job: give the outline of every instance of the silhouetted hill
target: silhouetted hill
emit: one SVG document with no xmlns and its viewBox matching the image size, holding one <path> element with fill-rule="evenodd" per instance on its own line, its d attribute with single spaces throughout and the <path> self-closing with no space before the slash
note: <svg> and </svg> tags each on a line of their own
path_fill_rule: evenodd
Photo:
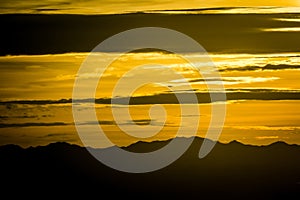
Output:
<svg viewBox="0 0 300 200">
<path fill-rule="evenodd" d="M 32 147 L 25 149 L 15 145 L 0 146 L 1 174 L 1 189 L 2 195 L 9 194 L 11 198 L 21 195 L 25 198 L 43 197 L 37 194 L 41 193 L 48 197 L 92 197 L 101 199 L 108 195 L 112 199 L 116 197 L 136 199 L 153 198 L 164 198 L 187 199 L 192 198 L 203 199 L 208 198 L 212 199 L 219 198 L 226 199 L 230 198 L 255 199 L 269 199 L 280 198 L 285 199 L 300 196 L 300 147 L 296 145 L 289 145 L 280 141 L 268 146 L 247 146 L 235 141 L 228 144 L 217 143 L 212 152 L 202 160 L 197 157 L 203 139 L 196 138 L 186 153 L 178 160 L 166 168 L 154 172 L 141 174 L 133 174 L 116 171 L 105 166 L 92 157 L 85 148 L 65 143 L 54 143 L 46 146 Z M 160 148 L 165 145 L 168 141 L 147 143 L 142 141 L 124 148 L 127 150 L 137 152 L 147 152 Z M 177 138 L 177 140 L 189 140 L 185 138 Z"/>
</svg>

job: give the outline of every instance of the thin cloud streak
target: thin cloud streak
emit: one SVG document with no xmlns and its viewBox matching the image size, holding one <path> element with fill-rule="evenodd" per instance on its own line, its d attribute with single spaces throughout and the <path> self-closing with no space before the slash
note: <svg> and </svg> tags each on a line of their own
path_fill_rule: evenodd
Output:
<svg viewBox="0 0 300 200">
<path fill-rule="evenodd" d="M 269 32 L 300 32 L 300 27 L 282 27 L 280 28 L 268 28 L 262 29 L 262 31 Z"/>
<path fill-rule="evenodd" d="M 40 122 L 29 122 L 27 123 L 14 123 L 10 124 L 4 123 L 0 123 L 0 128 L 7 128 L 16 127 L 14 128 L 23 127 L 32 127 L 39 126 L 37 127 L 44 126 L 64 126 L 71 125 L 63 122 L 52 122 L 48 123 Z"/>
<path fill-rule="evenodd" d="M 256 71 L 273 70 L 277 70 L 294 69 L 300 69 L 300 65 L 281 64 L 276 65 L 272 64 L 268 64 L 264 66 L 252 66 L 234 67 L 227 67 L 219 69 L 220 72 L 238 71 Z"/>
</svg>

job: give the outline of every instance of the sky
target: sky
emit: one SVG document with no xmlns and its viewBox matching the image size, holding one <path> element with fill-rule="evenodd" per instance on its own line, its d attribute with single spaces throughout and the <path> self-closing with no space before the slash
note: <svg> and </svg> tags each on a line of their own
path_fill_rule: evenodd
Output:
<svg viewBox="0 0 300 200">
<path fill-rule="evenodd" d="M 140 1 L 132 0 L 86 0 L 88 1 L 80 0 L 43 0 L 39 1 L 33 0 L 16 0 L 12 2 L 9 0 L 0 0 L 0 13 L 56 13 L 91 14 L 118 13 L 152 10 L 181 9 L 195 9 L 200 8 L 223 7 L 240 7 L 263 6 L 295 7 L 300 6 L 300 0 L 249 0 L 245 1 L 239 0 L 208 0 L 210 1 L 198 0 L 175 1 L 169 0 L 138 0 Z"/>
<path fill-rule="evenodd" d="M 209 95 L 206 82 L 217 85 L 223 84 L 228 96 L 226 119 L 219 141 L 226 143 L 236 140 L 245 144 L 258 145 L 266 145 L 278 141 L 283 141 L 289 144 L 300 144 L 300 130 L 299 113 L 300 86 L 299 82 L 300 72 L 300 16 L 299 1 L 292 0 L 264 1 L 253 0 L 247 1 L 198 1 L 194 0 L 180 1 L 158 0 L 146 1 L 120 0 L 86 1 L 80 0 L 16 1 L 0 0 L 0 22 L 1 26 L 0 41 L 0 145 L 14 143 L 24 147 L 50 144 L 52 142 L 62 141 L 82 145 L 75 128 L 71 100 L 75 78 L 86 80 L 84 87 L 88 88 L 97 79 L 107 60 L 117 55 L 117 59 L 107 69 L 98 84 L 96 91 L 96 103 L 95 108 L 98 121 L 83 121 L 78 126 L 90 128 L 101 126 L 108 136 L 116 145 L 125 146 L 138 141 L 137 137 L 131 136 L 121 131 L 125 129 L 140 134 L 147 128 L 151 131 L 161 130 L 155 136 L 142 139 L 147 141 L 164 140 L 175 137 L 176 131 L 182 127 L 187 131 L 180 136 L 186 137 L 193 128 L 197 127 L 197 136 L 204 137 L 210 123 L 212 106 L 207 100 Z M 110 51 L 96 52 L 97 63 L 92 63 L 94 70 L 88 73 L 78 74 L 79 69 L 94 47 L 112 35 L 134 28 L 151 26 L 167 28 L 178 31 L 189 36 L 202 45 L 207 52 L 212 62 L 200 61 L 192 63 L 205 73 L 220 72 L 221 78 L 205 79 L 180 56 L 160 51 L 151 51 L 133 52 L 122 55 L 117 48 Z M 193 92 L 198 96 L 199 104 L 188 106 L 189 112 L 193 113 L 195 107 L 201 109 L 200 115 L 186 114 L 180 112 L 180 104 L 174 100 L 174 93 L 188 97 Z M 106 102 L 119 97 L 132 97 L 132 103 L 128 108 L 132 117 L 128 118 L 126 106 L 118 104 L 110 105 Z M 167 113 L 165 123 L 161 114 L 152 114 L 151 106 L 160 103 Z M 146 79 L 154 81 L 150 84 L 139 86 L 133 93 L 129 93 L 131 88 Z M 197 57 L 199 52 L 188 51 L 180 52 L 191 59 Z M 114 87 L 122 76 L 124 81 L 117 93 L 113 93 Z M 89 111 L 93 109 L 89 101 L 82 101 L 80 105 L 86 106 L 84 110 Z M 95 140 L 94 147 L 107 147 L 107 145 Z M 114 108 L 119 115 L 117 120 L 112 114 Z M 169 11 L 172 9 L 199 9 L 195 10 Z M 174 76 L 174 71 L 182 76 Z M 182 125 L 180 119 L 185 119 Z M 212 70 L 211 65 L 217 67 Z M 137 11 L 141 13 L 128 13 Z M 31 15 L 18 15 L 24 13 Z"/>
<path fill-rule="evenodd" d="M 289 144 L 300 144 L 299 108 L 300 88 L 299 82 L 300 70 L 300 55 L 298 51 L 293 53 L 241 54 L 214 54 L 210 55 L 214 63 L 218 67 L 224 86 L 228 93 L 226 120 L 219 141 L 225 143 L 236 140 L 245 144 L 258 145 L 266 145 L 278 141 L 283 141 Z M 81 141 L 76 132 L 73 119 L 71 101 L 55 102 L 59 99 L 72 99 L 72 90 L 77 71 L 89 53 L 67 53 L 69 54 L 0 56 L 0 77 L 1 81 L 0 98 L 3 103 L 0 104 L 0 144 L 14 143 L 24 147 L 42 145 L 46 145 L 51 142 L 62 141 L 82 145 Z M 199 102 L 200 115 L 182 114 L 180 110 L 180 105 L 175 102 L 162 105 L 167 113 L 166 121 L 158 114 L 148 114 L 152 104 L 161 104 L 162 100 L 168 100 L 170 93 L 166 92 L 171 88 L 176 92 L 185 95 L 190 94 L 183 80 L 174 75 L 171 69 L 184 74 L 184 75 L 195 90 L 196 94 L 207 94 L 206 86 L 203 77 L 193 71 L 188 64 L 179 57 L 171 54 L 166 54 L 146 52 L 123 55 L 108 68 L 99 83 L 96 94 L 96 98 L 107 98 L 112 96 L 112 91 L 119 78 L 123 77 L 134 85 L 141 80 L 156 77 L 154 83 L 139 88 L 131 95 L 139 98 L 137 104 L 129 106 L 130 113 L 133 121 L 126 116 L 126 107 L 118 104 L 114 105 L 104 104 L 100 102 L 96 104 L 97 122 L 86 120 L 80 123 L 80 127 L 91 127 L 100 125 L 114 144 L 121 146 L 126 146 L 138 141 L 138 139 L 122 132 L 119 128 L 124 128 L 132 133 L 139 134 L 140 129 L 136 129 L 136 124 L 145 130 L 154 131 L 162 129 L 158 134 L 149 138 L 143 138 L 144 141 L 165 140 L 174 137 L 181 123 L 181 118 L 185 119 L 182 126 L 188 133 L 197 125 L 197 121 L 200 117 L 197 136 L 204 137 L 210 122 L 211 114 L 211 104 L 201 100 L 201 95 Z M 99 54 L 98 65 L 92 73 L 80 74 L 81 78 L 86 80 L 87 88 L 97 77 L 102 64 L 107 58 L 115 56 L 113 52 Z M 128 96 L 127 88 L 131 86 L 124 84 L 117 96 Z M 202 71 L 209 70 L 207 63 L 198 63 Z M 97 142 L 90 145 L 94 147 L 107 147 L 105 143 Z M 86 110 L 91 111 L 93 105 L 83 102 Z M 119 115 L 119 120 L 115 119 L 112 113 L 113 108 Z M 190 105 L 189 113 L 193 113 L 194 106 Z M 139 66 L 134 70 L 128 73 L 134 66 Z M 40 104 L 33 100 L 44 100 Z M 164 87 L 160 84 L 167 84 L 170 88 Z M 144 67 L 145 63 L 153 63 Z M 188 137 L 185 133 L 180 137 Z M 247 100 L 250 94 L 252 100 Z M 186 56 L 193 57 L 193 53 Z M 25 103 L 21 100 L 30 100 Z M 20 100 L 22 102 L 10 102 Z M 153 61 L 160 64 L 155 65 Z"/>
</svg>

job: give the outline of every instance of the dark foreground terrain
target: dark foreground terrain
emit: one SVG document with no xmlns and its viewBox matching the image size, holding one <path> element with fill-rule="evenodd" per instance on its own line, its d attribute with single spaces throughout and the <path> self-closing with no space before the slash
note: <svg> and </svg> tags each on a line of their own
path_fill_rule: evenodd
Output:
<svg viewBox="0 0 300 200">
<path fill-rule="evenodd" d="M 112 199 L 116 197 L 136 199 L 154 198 L 159 199 L 165 198 L 188 199 L 192 198 L 201 199 L 276 199 L 298 199 L 300 195 L 300 147 L 279 142 L 264 147 L 248 146 L 235 142 L 224 144 L 218 143 L 210 154 L 202 160 L 198 159 L 198 152 L 203 140 L 196 138 L 189 150 L 178 160 L 171 165 L 158 171 L 142 174 L 133 174 L 116 171 L 105 166 L 92 157 L 85 148 L 65 143 L 56 143 L 45 146 L 24 149 L 14 145 L 8 145 L 0 147 L 1 172 L 1 195 L 9 195 L 10 199 L 21 195 L 23 199 L 51 197 L 58 199 L 62 197 L 77 197 L 103 199 Z M 148 151 L 163 146 L 167 142 L 158 142 L 146 143 L 140 142 L 127 147 L 128 150 L 137 152 Z M 178 140 L 187 140 L 180 137 Z"/>
</svg>

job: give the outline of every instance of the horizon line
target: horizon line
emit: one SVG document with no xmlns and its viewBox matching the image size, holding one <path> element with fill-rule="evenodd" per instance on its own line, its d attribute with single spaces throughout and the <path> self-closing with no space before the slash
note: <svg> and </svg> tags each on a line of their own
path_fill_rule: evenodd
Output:
<svg viewBox="0 0 300 200">
<path fill-rule="evenodd" d="M 244 143 L 240 141 L 236 140 L 232 140 L 228 142 L 223 142 L 212 140 L 211 139 L 198 136 L 184 137 L 186 136 L 178 136 L 176 137 L 175 137 L 163 140 L 164 139 L 160 140 L 147 141 L 139 140 L 128 145 L 120 146 L 116 145 L 105 147 L 95 147 L 79 145 L 78 143 L 74 143 L 66 141 L 62 141 L 50 142 L 49 143 L 44 145 L 30 146 L 24 147 L 18 144 L 11 143 L 0 145 L 0 148 L 12 146 L 16 146 L 24 150 L 29 149 L 35 148 L 46 147 L 54 145 L 62 145 L 66 144 L 72 146 L 76 146 L 82 148 L 88 148 L 102 150 L 113 148 L 121 148 L 126 149 L 138 144 L 143 144 L 150 145 L 154 143 L 167 143 L 175 139 L 180 140 L 190 140 L 190 139 L 194 140 L 193 142 L 196 140 L 203 140 L 202 143 L 204 140 L 208 140 L 212 142 L 216 142 L 216 144 L 223 145 L 230 145 L 235 144 L 242 145 L 248 147 L 269 147 L 273 145 L 281 144 L 289 146 L 293 146 L 300 147 L 300 145 L 295 143 L 289 143 L 280 140 L 272 142 L 269 144 L 264 144 L 260 145 L 256 144 Z"/>
</svg>

